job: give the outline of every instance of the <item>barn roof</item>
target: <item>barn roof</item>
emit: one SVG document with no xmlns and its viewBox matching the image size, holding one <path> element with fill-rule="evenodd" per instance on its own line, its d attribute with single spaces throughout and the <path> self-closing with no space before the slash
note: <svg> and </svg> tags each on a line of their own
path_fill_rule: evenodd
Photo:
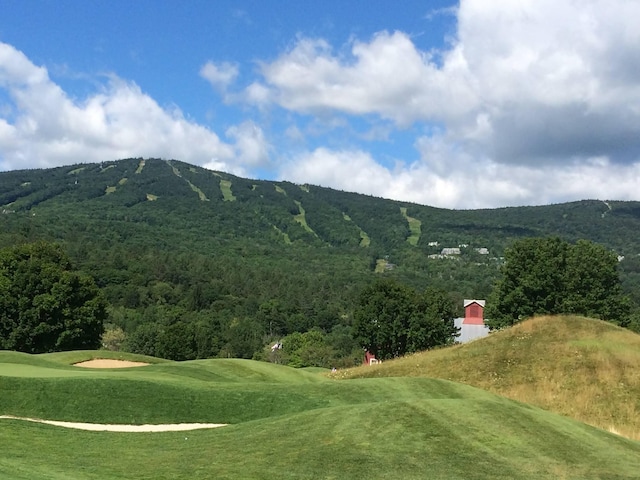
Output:
<svg viewBox="0 0 640 480">
<path fill-rule="evenodd" d="M 486 303 L 486 301 L 485 300 L 465 299 L 463 304 L 465 308 L 469 305 L 473 303 L 476 303 L 484 308 Z"/>
</svg>

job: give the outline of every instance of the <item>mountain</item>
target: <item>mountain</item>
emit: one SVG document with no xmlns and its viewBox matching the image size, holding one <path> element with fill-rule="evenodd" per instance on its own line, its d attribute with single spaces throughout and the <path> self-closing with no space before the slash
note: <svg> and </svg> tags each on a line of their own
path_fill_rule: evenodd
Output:
<svg viewBox="0 0 640 480">
<path fill-rule="evenodd" d="M 347 328 L 353 305 L 361 289 L 382 274 L 419 288 L 431 285 L 447 289 L 461 306 L 463 298 L 486 298 L 496 277 L 504 250 L 516 238 L 555 235 L 571 241 L 583 238 L 603 244 L 625 259 L 620 264 L 625 288 L 640 305 L 640 240 L 640 203 L 590 200 L 556 205 L 476 210 L 449 210 L 334 190 L 316 186 L 241 178 L 176 161 L 138 158 L 37 170 L 0 172 L 0 247 L 27 241 L 44 240 L 62 243 L 78 268 L 93 274 L 112 306 L 110 322 L 130 332 L 152 322 L 170 325 L 179 321 L 206 326 L 207 351 L 236 356 L 251 356 L 268 335 L 275 336 L 316 327 L 328 332 L 340 326 Z M 235 328 L 233 336 L 223 333 Z"/>
</svg>

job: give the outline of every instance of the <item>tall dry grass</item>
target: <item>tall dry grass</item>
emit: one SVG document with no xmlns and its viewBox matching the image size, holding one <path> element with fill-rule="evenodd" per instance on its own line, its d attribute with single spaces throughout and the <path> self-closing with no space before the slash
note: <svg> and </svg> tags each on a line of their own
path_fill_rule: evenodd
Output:
<svg viewBox="0 0 640 480">
<path fill-rule="evenodd" d="M 375 366 L 358 368 L 338 373 L 337 377 L 346 378 L 381 376 L 423 376 L 447 379 L 475 386 L 506 397 L 534 405 L 635 440 L 640 440 L 640 335 L 605 322 L 574 316 L 546 316 L 534 318 L 471 343 L 412 355 Z"/>
</svg>

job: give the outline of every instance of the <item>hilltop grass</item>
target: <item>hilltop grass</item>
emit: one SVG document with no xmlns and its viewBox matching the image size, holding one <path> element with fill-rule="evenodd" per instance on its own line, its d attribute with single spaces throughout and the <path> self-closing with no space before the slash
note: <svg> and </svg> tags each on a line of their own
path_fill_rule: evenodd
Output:
<svg viewBox="0 0 640 480">
<path fill-rule="evenodd" d="M 311 228 L 308 224 L 306 220 L 306 214 L 305 210 L 302 205 L 299 201 L 295 200 L 294 202 L 297 206 L 299 210 L 299 214 L 294 215 L 294 220 L 300 224 L 307 232 L 312 234 L 317 237 L 317 234 Z"/>
<path fill-rule="evenodd" d="M 220 429 L 146 434 L 77 431 L 14 420 L 1 420 L 0 437 L 4 455 L 0 456 L 0 477 L 8 479 L 227 479 L 244 478 L 349 479 L 372 478 L 558 479 L 634 478 L 640 469 L 640 445 L 573 420 L 497 396 L 482 390 L 443 380 L 423 378 L 387 378 L 334 381 L 315 373 L 259 362 L 236 360 L 210 360 L 180 363 L 170 362 L 119 371 L 85 370 L 35 355 L 37 362 L 15 362 L 16 355 L 0 351 L 0 379 L 2 387 L 0 414 L 15 414 L 16 407 L 24 416 L 107 423 L 164 423 L 210 421 L 233 424 Z M 30 365 L 41 369 L 39 378 L 6 376 L 17 365 Z M 57 377 L 59 372 L 68 372 L 68 377 Z M 78 378 L 71 372 L 85 372 Z"/>
<path fill-rule="evenodd" d="M 232 202 L 236 201 L 236 197 L 233 195 L 231 187 L 233 183 L 229 180 L 223 179 L 221 179 L 219 184 L 221 192 L 222 192 L 224 202 L 225 201 Z"/>
<path fill-rule="evenodd" d="M 74 351 L 59 352 L 36 355 L 18 354 L 26 357 L 35 358 L 39 358 L 61 364 L 71 365 L 89 360 L 100 359 L 109 359 L 142 362 L 153 364 L 162 363 L 173 363 L 172 361 L 156 357 L 149 356 L 124 352 L 119 352 L 107 350 L 78 350 Z M 0 352 L 0 361 L 5 362 L 3 355 L 16 352 Z"/>
<path fill-rule="evenodd" d="M 417 246 L 421 235 L 421 224 L 422 222 L 418 219 L 411 217 L 407 214 L 407 207 L 400 207 L 401 212 L 404 218 L 407 220 L 410 231 L 410 235 L 407 239 L 408 243 L 413 246 Z"/>
<path fill-rule="evenodd" d="M 370 238 L 367 234 L 362 228 L 358 227 L 360 236 L 360 241 L 359 246 L 364 248 L 369 247 L 371 242 Z M 344 219 L 349 222 L 353 222 L 350 216 L 343 212 L 342 214 Z"/>
<path fill-rule="evenodd" d="M 339 377 L 346 378 L 394 376 L 418 377 L 423 376 L 447 379 L 475 386 L 506 397 L 538 406 L 633 439 L 640 440 L 640 335 L 606 322 L 571 316 L 534 318 L 471 343 L 412 355 L 376 366 L 340 372 Z"/>
<path fill-rule="evenodd" d="M 146 163 L 147 162 L 143 159 L 140 159 L 140 161 L 137 168 L 135 172 L 135 174 L 141 174 L 143 170 Z"/>
</svg>

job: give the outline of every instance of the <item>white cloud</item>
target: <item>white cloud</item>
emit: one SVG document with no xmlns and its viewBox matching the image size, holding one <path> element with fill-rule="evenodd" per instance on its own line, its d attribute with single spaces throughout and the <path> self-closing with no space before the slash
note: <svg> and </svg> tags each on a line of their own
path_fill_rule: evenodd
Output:
<svg viewBox="0 0 640 480">
<path fill-rule="evenodd" d="M 636 24 L 640 14 L 640 3 L 621 0 L 591 0 L 569 1 L 541 0 L 512 0 L 504 1 L 462 0 L 458 9 L 458 33 L 450 49 L 441 52 L 442 62 L 435 63 L 429 52 L 421 51 L 407 34 L 400 32 L 380 32 L 367 42 L 352 41 L 348 55 L 337 54 L 324 39 L 299 38 L 295 46 L 274 61 L 262 65 L 263 83 L 253 84 L 250 96 L 260 87 L 262 103 L 271 101 L 286 109 L 302 113 L 343 112 L 354 116 L 375 115 L 392 120 L 400 127 L 416 122 L 443 124 L 450 139 L 477 156 L 489 156 L 497 162 L 522 164 L 559 163 L 605 155 L 615 162 L 634 162 L 640 158 L 640 33 Z"/>
<path fill-rule="evenodd" d="M 112 77 L 101 91 L 82 100 L 72 99 L 50 79 L 45 68 L 36 66 L 21 52 L 7 44 L 0 43 L 0 87 L 7 91 L 13 102 L 12 118 L 0 119 L 0 170 L 54 166 L 72 163 L 141 156 L 148 157 L 174 158 L 201 165 L 213 161 L 231 170 L 235 163 L 233 146 L 222 142 L 215 133 L 202 126 L 186 120 L 178 109 L 163 109 L 150 97 L 142 92 L 136 84 Z"/>
<path fill-rule="evenodd" d="M 398 164 L 392 169 L 380 165 L 369 153 L 359 150 L 332 150 L 321 148 L 303 154 L 291 160 L 280 170 L 280 178 L 299 183 L 309 183 L 347 191 L 353 191 L 381 197 L 446 208 L 487 208 L 509 205 L 538 205 L 592 198 L 627 200 L 637 198 L 637 186 L 640 181 L 640 165 L 631 166 L 615 165 L 605 158 L 594 158 L 578 165 L 560 165 L 542 169 L 524 165 L 502 165 L 487 159 L 478 159 L 463 151 L 453 149 L 445 139 L 436 136 L 419 138 L 416 145 L 420 153 L 420 159 L 408 164 Z"/>
<path fill-rule="evenodd" d="M 269 152 L 271 147 L 265 138 L 264 132 L 258 125 L 251 121 L 246 121 L 239 125 L 230 127 L 226 132 L 226 136 L 235 141 L 236 157 L 241 164 L 250 167 L 255 167 L 267 164 L 269 160 Z"/>
<path fill-rule="evenodd" d="M 297 157 L 282 167 L 280 174 L 281 178 L 295 182 L 308 183 L 349 191 L 355 191 L 368 194 L 378 194 L 392 178 L 391 173 L 372 158 L 368 153 L 361 151 L 334 151 L 324 148 L 319 148 L 311 152 L 307 152 Z"/>
<path fill-rule="evenodd" d="M 544 0 L 506 2 L 462 1 L 459 10 L 459 39 L 455 49 L 463 52 L 481 102 L 477 108 L 484 116 L 491 132 L 478 145 L 498 161 L 506 163 L 564 163 L 604 155 L 615 161 L 637 161 L 640 157 L 640 138 L 637 134 L 640 123 L 640 36 L 634 20 L 640 16 L 640 2 L 585 0 L 573 2 Z M 459 129 L 460 138 L 464 141 L 464 130 Z M 460 118 L 462 123 L 471 119 Z"/>
<path fill-rule="evenodd" d="M 401 32 L 380 32 L 368 43 L 354 41 L 351 47 L 351 56 L 345 58 L 333 55 L 331 48 L 325 40 L 301 38 L 293 48 L 272 63 L 261 65 L 266 85 L 261 85 L 261 92 L 269 91 L 269 96 L 263 93 L 259 98 L 272 100 L 287 109 L 305 113 L 321 113 L 328 110 L 338 110 L 354 115 L 377 114 L 405 125 L 419 119 L 449 116 L 459 111 L 466 111 L 476 102 L 474 94 L 465 81 L 464 64 L 452 60 L 442 69 L 432 62 L 429 54 L 419 51 L 407 35 Z M 247 94 L 252 100 L 258 87 L 254 84 Z"/>
<path fill-rule="evenodd" d="M 457 8 L 434 12 L 430 15 L 456 14 L 458 31 L 444 50 L 436 52 L 420 47 L 421 38 L 398 31 L 385 31 L 341 45 L 332 45 L 325 39 L 298 37 L 293 46 L 272 61 L 258 63 L 258 78 L 249 78 L 243 90 L 229 91 L 240 75 L 237 63 L 204 63 L 199 74 L 217 90 L 231 109 L 240 99 L 258 108 L 257 120 L 233 119 L 221 140 L 214 132 L 185 118 L 178 108 L 161 107 L 135 84 L 112 76 L 99 91 L 79 100 L 71 97 L 50 79 L 46 68 L 37 66 L 13 47 L 0 43 L 0 89 L 9 95 L 0 97 L 0 170 L 139 156 L 171 157 L 244 176 L 278 167 L 280 178 L 444 207 L 470 208 L 549 203 L 589 198 L 638 199 L 637 186 L 640 182 L 640 74 L 640 2 L 618 0 L 462 0 Z M 414 142 L 415 152 L 391 168 L 381 165 L 378 156 L 389 157 L 392 146 L 408 143 Z"/>
<path fill-rule="evenodd" d="M 229 62 L 215 63 L 209 60 L 200 70 L 200 76 L 208 81 L 212 86 L 212 87 L 220 92 L 225 93 L 227 89 L 237 78 L 239 70 L 237 65 Z"/>
</svg>

